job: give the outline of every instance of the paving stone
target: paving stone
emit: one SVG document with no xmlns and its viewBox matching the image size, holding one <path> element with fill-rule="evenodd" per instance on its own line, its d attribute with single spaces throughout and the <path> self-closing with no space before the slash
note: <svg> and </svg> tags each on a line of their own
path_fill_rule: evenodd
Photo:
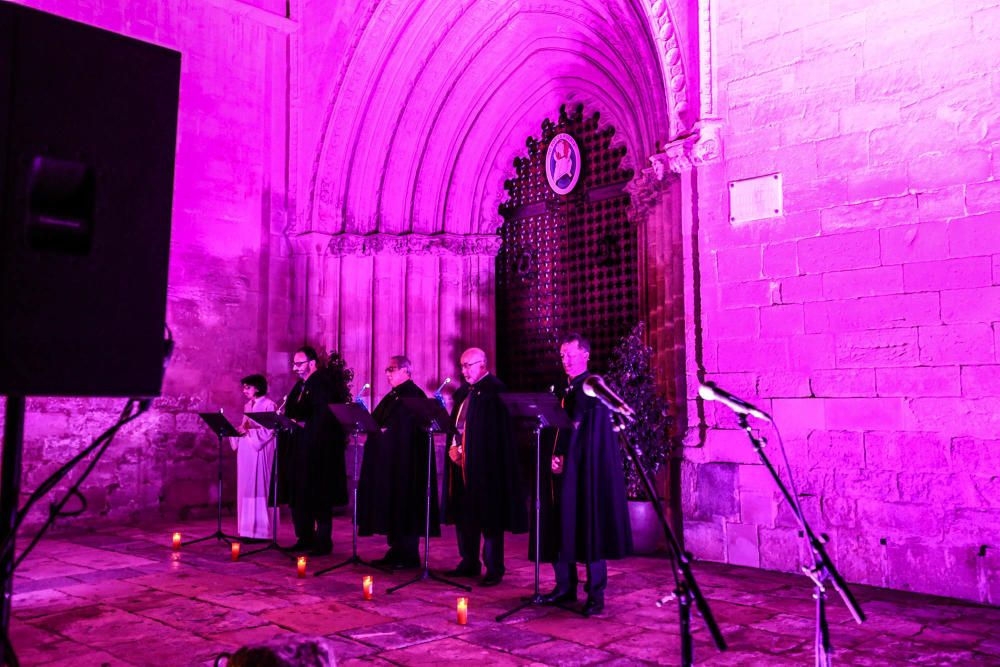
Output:
<svg viewBox="0 0 1000 667">
<path fill-rule="evenodd" d="M 572 642 L 558 639 L 514 651 L 515 654 L 548 665 L 564 666 L 579 665 L 590 665 L 605 661 L 614 657 L 611 653 Z"/>
<path fill-rule="evenodd" d="M 506 651 L 512 651 L 516 649 L 521 649 L 550 640 L 550 636 L 516 627 L 502 626 L 504 627 L 489 627 L 470 632 L 462 637 L 463 641 L 486 647 Z"/>
<path fill-rule="evenodd" d="M 377 647 L 384 650 L 402 648 L 443 638 L 442 634 L 414 624 L 397 622 L 393 622 L 342 632 L 341 634 L 352 639 Z"/>
<path fill-rule="evenodd" d="M 436 665 L 452 663 L 478 663 L 484 665 L 512 666 L 530 664 L 531 661 L 513 655 L 466 643 L 459 639 L 451 638 L 428 642 L 402 649 L 387 651 L 379 656 L 384 659 L 400 665 Z"/>
<path fill-rule="evenodd" d="M 382 624 L 389 620 L 380 615 L 359 610 L 344 604 L 332 602 L 324 602 L 315 604 L 268 610 L 260 614 L 261 618 L 296 632 L 308 634 L 326 635 L 343 631 Z"/>
</svg>

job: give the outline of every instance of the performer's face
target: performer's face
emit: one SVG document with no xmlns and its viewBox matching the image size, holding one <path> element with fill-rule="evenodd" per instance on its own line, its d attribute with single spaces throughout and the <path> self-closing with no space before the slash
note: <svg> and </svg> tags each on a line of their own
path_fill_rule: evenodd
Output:
<svg viewBox="0 0 1000 667">
<path fill-rule="evenodd" d="M 256 388 L 250 385 L 244 384 L 240 387 L 245 398 L 249 400 L 255 398 L 257 394 Z"/>
<path fill-rule="evenodd" d="M 464 354 L 461 359 L 461 371 L 467 383 L 473 384 L 479 381 L 487 372 L 485 357 L 481 355 L 469 354 Z"/>
<path fill-rule="evenodd" d="M 303 380 L 307 379 L 316 369 L 316 361 L 308 359 L 304 353 L 298 352 L 293 356 L 292 368 L 293 372 L 299 376 Z"/>
<path fill-rule="evenodd" d="M 390 360 L 385 370 L 389 382 L 392 387 L 395 387 L 405 382 L 409 379 L 409 375 L 406 369 L 397 366 L 397 365 L 394 361 Z"/>
<path fill-rule="evenodd" d="M 580 346 L 578 340 L 563 344 L 560 348 L 560 355 L 563 367 L 569 378 L 574 378 L 587 370 L 587 366 L 589 359 L 589 352 Z"/>
</svg>

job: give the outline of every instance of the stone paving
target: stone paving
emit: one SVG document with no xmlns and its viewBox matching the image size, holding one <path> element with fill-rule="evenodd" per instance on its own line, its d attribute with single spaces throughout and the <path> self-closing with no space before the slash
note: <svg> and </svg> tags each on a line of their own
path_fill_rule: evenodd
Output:
<svg viewBox="0 0 1000 667">
<path fill-rule="evenodd" d="M 169 545 L 173 530 L 183 531 L 185 539 L 212 533 L 215 522 L 130 526 L 46 537 L 16 573 L 12 640 L 22 665 L 126 666 L 131 665 L 212 665 L 217 654 L 289 633 L 323 635 L 335 643 L 339 665 L 414 665 L 472 661 L 493 665 L 605 665 L 680 664 L 676 606 L 654 604 L 670 587 L 668 564 L 663 557 L 634 558 L 610 564 L 607 614 L 590 620 L 562 609 L 528 608 L 500 624 L 493 619 L 533 590 L 533 566 L 526 558 L 526 536 L 507 537 L 508 572 L 500 587 L 472 587 L 467 626 L 456 623 L 457 589 L 434 582 L 420 582 L 388 596 L 386 589 L 411 578 L 414 572 L 387 574 L 352 565 L 315 578 L 312 574 L 349 556 L 350 520 L 335 519 L 335 553 L 309 561 L 307 578 L 297 578 L 293 560 L 275 550 L 231 562 L 229 547 L 211 540 L 173 552 Z M 829 613 L 837 665 L 1000 665 L 1000 609 L 856 585 L 853 589 L 870 620 L 858 626 L 835 595 Z M 731 648 L 721 655 L 712 644 L 699 617 L 694 618 L 696 663 L 713 665 L 812 665 L 814 603 L 805 577 L 709 563 L 696 563 L 694 571 Z M 431 566 L 445 570 L 456 564 L 453 530 L 445 526 L 445 538 L 432 540 Z M 385 549 L 380 537 L 360 540 L 361 557 L 378 558 Z M 375 575 L 375 599 L 364 601 L 360 583 L 364 574 Z M 551 569 L 542 567 L 542 590 L 552 587 Z M 285 521 L 281 542 L 293 542 Z"/>
</svg>

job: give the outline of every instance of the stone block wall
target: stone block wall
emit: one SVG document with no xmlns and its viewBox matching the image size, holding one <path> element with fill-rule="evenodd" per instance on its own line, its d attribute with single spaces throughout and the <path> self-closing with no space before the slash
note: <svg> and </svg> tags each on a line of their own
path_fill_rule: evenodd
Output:
<svg viewBox="0 0 1000 667">
<path fill-rule="evenodd" d="M 724 0 L 716 4 L 717 81 L 725 160 L 698 170 L 698 257 L 693 298 L 701 301 L 702 322 L 688 322 L 688 347 L 702 346 L 704 368 L 689 361 L 689 414 L 704 414 L 709 427 L 703 439 L 693 427 L 683 469 L 687 545 L 700 557 L 771 569 L 795 570 L 801 558 L 795 521 L 727 408 L 693 399 L 699 374 L 771 411 L 780 427 L 806 515 L 817 530 L 830 534 L 830 552 L 848 580 L 1000 604 L 1000 338 L 1000 112 L 995 103 L 1000 87 L 1000 4 L 994 0 L 901 2 L 895 0 L 780 2 Z M 784 216 L 733 225 L 729 219 L 728 182 L 781 172 Z M 773 431 L 762 428 L 772 460 L 782 461 Z"/>
</svg>

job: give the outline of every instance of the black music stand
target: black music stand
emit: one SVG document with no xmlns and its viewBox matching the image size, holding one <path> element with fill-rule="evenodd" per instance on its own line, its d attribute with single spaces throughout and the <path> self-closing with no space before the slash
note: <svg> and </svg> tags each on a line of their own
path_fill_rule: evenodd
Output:
<svg viewBox="0 0 1000 667">
<path fill-rule="evenodd" d="M 220 410 L 219 412 L 203 413 L 198 413 L 201 418 L 217 437 L 218 443 L 218 450 L 217 459 L 218 465 L 217 488 L 218 492 L 217 511 L 217 530 L 210 535 L 183 542 L 182 545 L 188 545 L 212 539 L 220 540 L 229 544 L 238 537 L 225 534 L 222 529 L 223 466 L 222 462 L 223 452 L 223 437 L 239 437 L 240 433 L 228 420 Z"/>
<path fill-rule="evenodd" d="M 277 465 L 278 453 L 276 440 L 274 455 L 272 459 L 271 482 L 270 495 L 273 499 L 272 514 L 272 537 L 268 544 L 261 548 L 246 552 L 242 557 L 247 557 L 273 549 L 294 561 L 295 557 L 282 551 L 277 539 L 278 525 L 278 520 L 280 513 L 277 492 Z M 300 427 L 296 422 L 275 412 L 251 412 L 244 415 L 264 428 L 274 431 L 276 435 L 280 431 L 291 431 Z"/>
<path fill-rule="evenodd" d="M 535 605 L 543 605 L 543 596 L 539 593 L 541 556 L 540 537 L 541 532 L 540 517 L 541 504 L 540 500 L 541 446 L 540 434 L 542 429 L 547 427 L 564 428 L 572 428 L 572 423 L 556 397 L 548 393 L 501 393 L 500 398 L 513 420 L 531 422 L 535 439 L 535 487 L 534 494 L 535 516 L 535 539 L 534 594 L 530 597 L 522 598 L 522 603 L 512 609 L 497 616 L 496 621 L 500 622 L 524 608 Z"/>
<path fill-rule="evenodd" d="M 344 561 L 316 572 L 313 576 L 318 576 L 345 566 L 357 564 L 362 565 L 384 572 L 385 570 L 360 558 L 357 551 L 358 535 L 358 495 L 359 473 L 359 437 L 361 433 L 367 433 L 369 437 L 380 432 L 379 426 L 363 404 L 357 402 L 348 404 L 329 404 L 329 408 L 345 432 L 352 433 L 354 445 L 354 485 L 353 502 L 352 555 Z"/>
<path fill-rule="evenodd" d="M 410 414 L 427 434 L 428 444 L 428 463 L 426 483 L 425 537 L 424 546 L 423 569 L 415 578 L 386 590 L 388 594 L 414 583 L 430 579 L 471 592 L 471 587 L 447 579 L 431 572 L 429 568 L 429 551 L 431 496 L 432 487 L 431 480 L 431 472 L 435 462 L 433 439 L 435 433 L 458 434 L 442 404 L 433 398 L 404 398 L 399 401 L 400 409 Z"/>
</svg>

